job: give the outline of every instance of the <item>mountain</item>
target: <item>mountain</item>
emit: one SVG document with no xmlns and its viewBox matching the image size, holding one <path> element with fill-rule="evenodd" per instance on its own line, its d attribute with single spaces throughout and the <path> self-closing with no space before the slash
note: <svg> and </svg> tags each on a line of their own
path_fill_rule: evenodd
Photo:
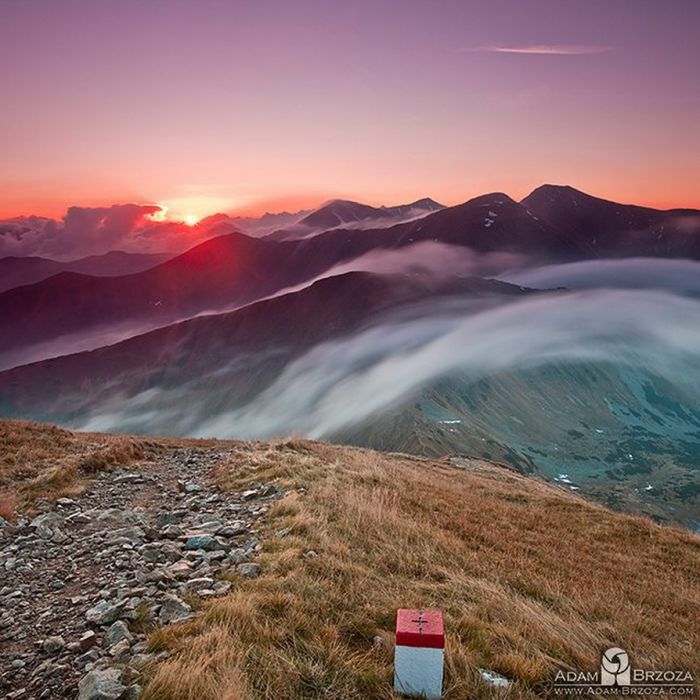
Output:
<svg viewBox="0 0 700 700">
<path fill-rule="evenodd" d="M 481 300 L 517 298 L 529 292 L 519 287 L 496 281 L 457 277 L 438 279 L 425 275 L 383 275 L 361 272 L 353 272 L 315 282 L 300 291 L 261 301 L 229 313 L 204 316 L 164 327 L 110 346 L 39 362 L 0 373 L 0 415 L 32 417 L 65 423 L 85 420 L 115 400 L 128 400 L 142 393 L 189 387 L 188 411 L 176 420 L 192 427 L 210 413 L 237 408 L 264 390 L 294 358 L 314 346 L 355 331 L 412 304 L 453 297 Z M 143 427 L 147 430 L 168 431 L 167 422 Z"/>
<path fill-rule="evenodd" d="M 224 223 L 247 235 L 258 237 L 265 236 L 282 227 L 291 226 L 310 213 L 313 210 L 302 210 L 295 212 L 290 212 L 266 213 L 259 217 L 241 216 L 231 216 L 224 214 L 216 214 L 202 219 L 199 224 L 208 227 L 215 223 Z"/>
<path fill-rule="evenodd" d="M 268 436 L 296 430 L 295 414 L 312 416 L 310 423 L 298 422 L 334 442 L 432 456 L 458 453 L 506 462 L 520 472 L 544 475 L 612 507 L 700 530 L 700 497 L 696 465 L 700 459 L 700 403 L 692 390 L 684 391 L 650 368 L 632 367 L 616 358 L 549 361 L 539 366 L 495 370 L 483 376 L 466 370 L 432 367 L 445 354 L 414 361 L 411 372 L 432 368 L 417 388 L 384 405 L 365 419 L 356 419 L 351 405 L 344 420 L 332 421 L 332 414 L 343 414 L 346 391 L 324 409 L 335 389 L 349 382 L 373 382 L 364 394 L 391 392 L 391 367 L 404 356 L 440 342 L 446 330 L 474 315 L 544 294 L 492 280 L 412 274 L 399 275 L 353 272 L 317 281 L 310 286 L 226 313 L 203 316 L 161 328 L 110 346 L 22 366 L 0 373 L 0 416 L 28 418 L 93 429 L 185 435 Z M 469 355 L 469 339 L 449 352 Z M 496 357 L 504 352 L 498 343 L 487 351 Z M 565 313 L 566 292 L 555 293 Z"/>
<path fill-rule="evenodd" d="M 540 219 L 556 229 L 572 235 L 578 243 L 590 253 L 590 257 L 629 257 L 636 256 L 700 258 L 700 211 L 691 209 L 677 209 L 665 211 L 644 207 L 620 204 L 591 196 L 568 186 L 542 185 L 522 200 L 521 204 Z"/>
<path fill-rule="evenodd" d="M 307 238 L 280 241 L 229 233 L 207 241 L 168 262 L 134 275 L 102 279 L 64 272 L 36 284 L 0 292 L 0 366 L 10 366 L 53 355 L 94 347 L 203 312 L 219 311 L 245 304 L 288 287 L 312 280 L 338 265 L 376 251 L 396 251 L 424 241 L 460 246 L 480 255 L 497 254 L 501 268 L 523 267 L 528 264 L 596 259 L 604 253 L 615 257 L 643 255 L 698 257 L 700 237 L 690 232 L 699 213 L 688 210 L 662 212 L 633 207 L 636 219 L 626 219 L 625 207 L 575 193 L 572 189 L 544 186 L 519 204 L 503 193 L 483 195 L 456 206 L 444 208 L 414 220 L 376 228 L 334 228 Z M 618 229 L 609 228 L 603 244 L 595 221 L 618 220 Z M 318 211 L 319 224 L 337 223 L 336 213 Z M 362 215 L 364 205 L 340 202 L 341 210 L 350 204 L 357 217 Z M 650 220 L 655 226 L 629 229 Z M 215 227 L 219 232 L 228 225 L 220 221 Z"/>
<path fill-rule="evenodd" d="M 297 281 L 292 271 L 285 266 L 284 250 L 280 245 L 234 233 L 209 240 L 166 262 L 140 273 L 117 277 L 97 277 L 64 272 L 33 285 L 13 289 L 0 294 L 0 325 L 1 351 L 6 357 L 34 344 L 63 336 L 126 323 L 147 326 L 163 325 L 203 311 L 246 303 Z"/>
<path fill-rule="evenodd" d="M 697 375 L 696 298 L 670 283 L 662 292 L 636 287 L 623 298 L 628 314 L 611 314 L 621 296 L 560 290 L 542 293 L 475 277 L 471 261 L 463 270 L 461 248 L 469 260 L 498 259 L 501 271 L 538 269 L 543 264 L 645 255 L 644 269 L 654 276 L 654 258 L 698 256 L 694 210 L 661 211 L 606 202 L 566 187 L 543 186 L 519 203 L 498 192 L 390 226 L 331 228 L 311 237 L 284 241 L 233 233 L 214 238 L 173 259 L 138 274 L 105 278 L 63 272 L 44 281 L 0 293 L 0 335 L 5 366 L 24 365 L 0 374 L 0 415 L 34 418 L 94 429 L 251 437 L 301 433 L 369 447 L 431 455 L 458 451 L 506 462 L 522 472 L 543 474 L 610 506 L 695 529 L 700 528 L 700 487 L 698 481 L 700 406 L 693 381 Z M 416 256 L 429 256 L 434 244 L 457 263 L 447 270 L 434 265 L 430 274 L 409 274 Z M 368 271 L 387 254 L 408 261 L 402 274 L 359 272 L 340 274 L 355 264 Z M 696 263 L 686 260 L 678 274 L 693 276 Z M 557 300 L 544 310 L 529 303 L 532 299 Z M 571 314 L 577 301 L 585 302 L 583 313 Z M 521 343 L 536 350 L 519 355 Z"/>
<path fill-rule="evenodd" d="M 551 480 L 616 510 L 646 516 L 660 523 L 680 525 L 700 534 L 700 483 L 697 466 L 700 462 L 700 402 L 694 393 L 674 386 L 658 373 L 609 362 L 552 362 L 541 368 L 503 371 L 476 380 L 469 373 L 456 371 L 424 387 L 416 396 L 359 424 L 338 430 L 328 436 L 333 442 L 432 456 L 460 453 L 505 462 L 522 473 L 546 474 Z"/>
<path fill-rule="evenodd" d="M 516 258 L 561 261 L 585 258 L 587 250 L 572 235 L 562 232 L 539 220 L 524 207 L 503 193 L 493 193 L 475 198 L 457 206 L 445 208 L 419 219 L 394 225 L 388 228 L 352 229 L 334 229 L 300 241 L 290 250 L 290 263 L 300 267 L 328 268 L 339 262 L 351 260 L 372 251 L 381 250 L 397 250 L 421 242 L 434 242 L 463 247 L 480 254 L 500 253 L 513 264 Z"/>
<path fill-rule="evenodd" d="M 521 206 L 505 195 L 496 194 L 477 198 L 459 206 L 443 209 L 419 219 L 385 228 L 367 230 L 335 229 L 308 239 L 284 241 L 254 238 L 234 233 L 213 238 L 162 264 L 141 273 L 113 278 L 98 278 L 70 273 L 61 273 L 36 284 L 0 293 L 0 362 L 4 367 L 67 352 L 52 340 L 64 336 L 68 353 L 74 341 L 83 349 L 105 343 L 90 339 L 99 328 L 111 333 L 116 326 L 122 326 L 122 337 L 200 313 L 238 306 L 323 274 L 334 266 L 374 250 L 400 249 L 420 241 L 436 241 L 469 247 L 480 252 L 498 252 L 546 255 L 560 260 L 571 254 L 570 245 L 556 230 L 536 220 Z M 26 355 L 28 347 L 35 347 L 32 355 Z"/>
<path fill-rule="evenodd" d="M 35 256 L 23 257 L 10 256 L 0 259 L 0 293 L 12 288 L 36 283 L 61 272 L 72 272 L 96 276 L 120 276 L 144 271 L 165 261 L 173 256 L 169 254 L 148 254 L 128 253 L 120 251 L 112 251 L 102 255 L 91 256 L 71 261 L 59 261 Z"/>
<path fill-rule="evenodd" d="M 405 205 L 375 207 L 348 200 L 334 199 L 289 226 L 270 234 L 270 238 L 277 240 L 287 240 L 306 237 L 320 232 L 337 228 L 369 228 L 382 227 L 422 217 L 444 208 L 444 206 L 429 198 L 424 198 Z"/>
</svg>

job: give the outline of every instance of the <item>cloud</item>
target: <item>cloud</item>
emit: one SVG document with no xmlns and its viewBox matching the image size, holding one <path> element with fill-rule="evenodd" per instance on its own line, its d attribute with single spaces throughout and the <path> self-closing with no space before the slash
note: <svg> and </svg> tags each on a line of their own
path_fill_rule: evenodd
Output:
<svg viewBox="0 0 700 700">
<path fill-rule="evenodd" d="M 700 262 L 683 259 L 629 258 L 617 260 L 593 260 L 562 264 L 547 265 L 498 275 L 501 280 L 533 288 L 548 289 L 559 287 L 578 289 L 608 288 L 613 289 L 663 289 L 685 295 L 700 295 Z"/>
<path fill-rule="evenodd" d="M 158 205 L 130 204 L 114 204 L 108 207 L 70 207 L 61 221 L 36 216 L 22 217 L 0 221 L 0 257 L 11 256 L 41 256 L 61 260 L 68 260 L 86 256 L 103 254 L 111 250 L 121 250 L 129 252 L 178 252 L 210 236 L 210 226 L 187 227 L 181 223 L 168 221 L 158 222 L 151 218 L 162 210 Z"/>
<path fill-rule="evenodd" d="M 700 362 L 700 302 L 659 291 L 588 290 L 532 296 L 527 299 L 478 310 L 450 302 L 430 305 L 343 338 L 320 344 L 289 363 L 266 389 L 243 405 L 235 406 L 236 393 L 220 371 L 173 389 L 155 388 L 127 399 L 115 397 L 73 423 L 74 427 L 91 430 L 124 430 L 148 433 L 164 431 L 203 437 L 267 438 L 301 433 L 314 438 L 329 438 L 388 409 L 412 400 L 420 390 L 455 372 L 472 382 L 502 372 L 569 362 L 600 362 L 640 369 L 668 380 L 684 393 L 697 391 L 697 369 Z"/>
<path fill-rule="evenodd" d="M 497 53 L 530 55 L 553 56 L 589 55 L 605 53 L 613 50 L 615 47 L 600 45 L 570 44 L 538 44 L 536 45 L 487 45 L 472 47 L 457 48 L 454 52 L 463 53 L 475 52 L 482 53 Z"/>
</svg>

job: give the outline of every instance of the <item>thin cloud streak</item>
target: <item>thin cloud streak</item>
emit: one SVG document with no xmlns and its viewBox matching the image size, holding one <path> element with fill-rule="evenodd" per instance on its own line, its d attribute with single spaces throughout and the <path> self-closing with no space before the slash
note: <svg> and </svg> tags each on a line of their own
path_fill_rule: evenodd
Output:
<svg viewBox="0 0 700 700">
<path fill-rule="evenodd" d="M 566 55 L 591 55 L 605 53 L 612 51 L 615 47 L 598 45 L 559 44 L 557 45 L 514 45 L 510 46 L 488 45 L 473 47 L 458 48 L 454 50 L 459 53 L 477 52 L 478 53 L 499 53 L 533 55 L 559 56 Z"/>
</svg>

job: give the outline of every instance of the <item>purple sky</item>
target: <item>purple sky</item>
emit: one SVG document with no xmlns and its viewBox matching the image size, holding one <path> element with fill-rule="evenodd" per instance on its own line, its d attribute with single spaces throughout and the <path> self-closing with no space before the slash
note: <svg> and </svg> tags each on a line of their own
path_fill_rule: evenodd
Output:
<svg viewBox="0 0 700 700">
<path fill-rule="evenodd" d="M 203 216 L 217 210 L 256 211 L 314 205 L 332 195 L 391 204 L 429 195 L 450 205 L 485 191 L 504 190 L 518 198 L 543 182 L 566 183 L 609 198 L 661 206 L 700 206 L 700 3 L 695 0 L 536 0 L 347 2 L 170 0 L 5 0 L 0 3 L 0 75 L 2 168 L 0 172 L 0 217 L 24 214 L 62 215 L 68 205 L 108 205 L 115 202 L 166 203 L 172 216 Z"/>
</svg>

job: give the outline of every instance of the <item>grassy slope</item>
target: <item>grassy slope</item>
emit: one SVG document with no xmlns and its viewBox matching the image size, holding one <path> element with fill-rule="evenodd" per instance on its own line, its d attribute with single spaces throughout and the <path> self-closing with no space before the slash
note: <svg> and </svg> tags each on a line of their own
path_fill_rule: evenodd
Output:
<svg viewBox="0 0 700 700">
<path fill-rule="evenodd" d="M 1 420 L 0 425 L 0 517 L 12 519 L 16 510 L 30 511 L 34 502 L 40 499 L 53 500 L 62 496 L 71 496 L 80 492 L 90 477 L 101 470 L 129 463 L 144 456 L 145 442 L 122 436 L 98 434 L 76 433 L 56 427 L 21 421 Z"/>
<path fill-rule="evenodd" d="M 150 670 L 144 700 L 228 700 L 262 698 L 391 698 L 394 614 L 397 607 L 437 607 L 445 610 L 447 631 L 446 698 L 491 697 L 493 692 L 482 684 L 476 668 L 487 667 L 516 680 L 509 698 L 547 697 L 549 680 L 556 668 L 597 668 L 601 650 L 613 645 L 627 648 L 636 666 L 652 668 L 688 668 L 700 675 L 698 609 L 700 602 L 700 540 L 687 533 L 607 511 L 569 493 L 488 462 L 473 460 L 465 470 L 444 459 L 436 461 L 302 441 L 270 443 L 221 443 L 234 451 L 231 462 L 220 466 L 219 481 L 224 488 L 241 488 L 254 480 L 278 482 L 289 494 L 271 509 L 262 554 L 263 576 L 251 581 L 236 579 L 230 596 L 202 604 L 203 616 L 189 623 L 152 632 L 151 647 L 173 651 L 170 659 Z M 181 440 L 136 441 L 115 436 L 81 434 L 27 423 L 0 422 L 0 487 L 27 507 L 33 499 L 78 491 L 94 471 L 152 456 Z M 275 531 L 290 527 L 288 536 L 275 538 Z"/>
<path fill-rule="evenodd" d="M 476 667 L 491 668 L 517 681 L 509 697 L 546 697 L 548 682 L 556 668 L 597 668 L 601 651 L 610 646 L 624 646 L 638 666 L 700 669 L 697 653 L 700 635 L 695 616 L 700 602 L 700 540 L 689 534 L 609 512 L 565 492 L 486 462 L 474 461 L 468 471 L 440 462 L 307 442 L 240 445 L 230 467 L 221 469 L 221 485 L 238 489 L 253 479 L 283 483 L 291 493 L 270 512 L 270 533 L 260 558 L 265 573 L 256 581 L 237 581 L 232 595 L 209 604 L 200 620 L 154 634 L 152 646 L 171 648 L 175 655 L 157 670 L 146 691 L 145 700 L 203 700 L 249 698 L 390 698 L 394 614 L 397 607 L 436 607 L 445 610 L 447 627 L 447 698 L 490 697 L 493 691 L 482 685 Z M 291 527 L 289 535 L 278 539 L 272 532 Z M 319 555 L 313 558 L 303 556 L 311 549 Z"/>
</svg>

